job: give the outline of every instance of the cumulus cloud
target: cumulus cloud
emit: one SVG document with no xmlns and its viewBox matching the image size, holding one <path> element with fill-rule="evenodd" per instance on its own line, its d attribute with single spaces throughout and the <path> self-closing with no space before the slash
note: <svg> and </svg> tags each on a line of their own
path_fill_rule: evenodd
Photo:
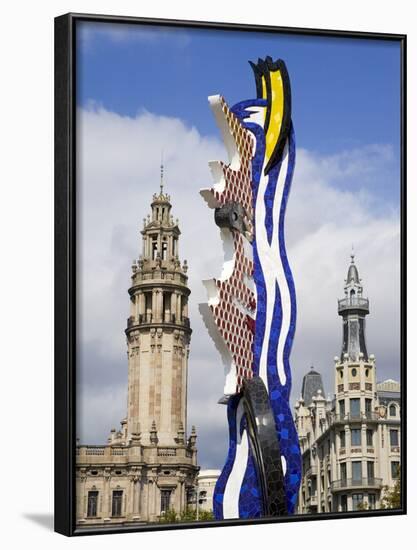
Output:
<svg viewBox="0 0 417 550">
<path fill-rule="evenodd" d="M 171 194 L 174 218 L 178 216 L 181 230 L 180 257 L 189 262 L 190 314 L 193 331 L 189 364 L 188 425 L 196 424 L 199 436 L 199 460 L 202 467 L 221 467 L 227 448 L 226 407 L 217 404 L 224 384 L 222 364 L 198 314 L 197 304 L 206 299 L 201 280 L 219 275 L 222 261 L 222 247 L 212 213 L 198 194 L 198 189 L 212 185 L 207 161 L 226 158 L 220 139 L 203 136 L 179 120 L 141 111 L 136 117 L 124 117 L 95 105 L 78 111 L 78 296 L 78 436 L 85 443 L 104 443 L 111 427 L 116 426 L 126 412 L 127 365 L 124 329 L 129 311 L 130 262 L 140 254 L 140 229 L 148 212 L 152 194 L 159 190 L 159 167 L 162 149 L 164 153 L 166 191 Z M 333 393 L 333 356 L 341 350 L 341 322 L 337 315 L 337 298 L 342 297 L 351 246 L 355 246 L 358 267 L 371 308 L 368 325 L 368 351 L 376 354 L 379 378 L 399 376 L 399 212 L 370 191 L 369 181 L 382 177 L 392 166 L 394 154 L 389 146 L 372 144 L 367 147 L 324 157 L 299 148 L 297 155 L 297 166 L 287 213 L 286 233 L 288 253 L 296 284 L 298 315 L 296 336 L 292 356 L 294 398 L 300 393 L 302 377 L 312 363 L 324 375 L 326 391 Z"/>
</svg>

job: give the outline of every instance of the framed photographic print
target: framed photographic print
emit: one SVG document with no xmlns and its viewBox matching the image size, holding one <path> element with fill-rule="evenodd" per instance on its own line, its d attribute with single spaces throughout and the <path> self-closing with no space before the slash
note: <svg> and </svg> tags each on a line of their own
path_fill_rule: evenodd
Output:
<svg viewBox="0 0 417 550">
<path fill-rule="evenodd" d="M 406 513 L 405 294 L 405 116 L 406 36 L 399 35 L 70 14 L 55 18 L 56 231 L 55 236 L 55 530 L 72 535 L 402 514 Z"/>
</svg>

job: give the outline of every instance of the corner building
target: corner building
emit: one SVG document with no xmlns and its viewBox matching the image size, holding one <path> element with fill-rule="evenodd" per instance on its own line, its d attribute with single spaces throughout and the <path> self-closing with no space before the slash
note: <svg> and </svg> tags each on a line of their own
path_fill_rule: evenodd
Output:
<svg viewBox="0 0 417 550">
<path fill-rule="evenodd" d="M 77 527 L 118 524 L 130 525 L 156 521 L 170 508 L 180 514 L 196 492 L 198 471 L 195 427 L 187 439 L 187 380 L 188 360 L 191 331 L 188 313 L 187 261 L 179 261 L 179 246 L 180 229 L 171 214 L 170 197 L 164 193 L 161 179 L 160 193 L 153 196 L 150 215 L 143 220 L 142 239 L 142 256 L 132 264 L 131 286 L 129 290 L 130 312 L 126 329 L 128 365 L 128 388 L 127 417 L 121 421 L 120 431 L 112 430 L 106 445 L 77 445 L 76 471 Z"/>
<path fill-rule="evenodd" d="M 345 285 L 345 297 L 338 301 L 338 311 L 343 323 L 343 337 L 341 354 L 335 358 L 335 393 L 333 401 L 325 398 L 321 375 L 313 369 L 304 376 L 301 398 L 295 404 L 295 417 L 303 459 L 303 475 L 298 504 L 298 513 L 310 513 L 348 511 L 380 508 L 384 486 L 393 487 L 399 475 L 400 463 L 400 384 L 392 379 L 377 384 L 375 355 L 368 355 L 366 340 L 365 318 L 369 313 L 369 300 L 363 297 L 363 288 L 352 254 Z"/>
</svg>

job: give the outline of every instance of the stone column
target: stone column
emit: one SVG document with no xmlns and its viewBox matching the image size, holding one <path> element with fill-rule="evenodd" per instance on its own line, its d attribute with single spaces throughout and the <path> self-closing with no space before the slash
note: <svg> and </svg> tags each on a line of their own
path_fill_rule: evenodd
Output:
<svg viewBox="0 0 417 550">
<path fill-rule="evenodd" d="M 139 315 L 143 315 L 145 312 L 145 296 L 143 291 L 140 291 L 138 295 L 138 313 Z"/>
<path fill-rule="evenodd" d="M 161 322 L 164 320 L 163 303 L 163 291 L 162 289 L 158 289 L 159 292 L 158 297 L 158 321 Z"/>
<path fill-rule="evenodd" d="M 180 513 L 184 511 L 186 506 L 185 497 L 185 479 L 186 477 L 184 473 L 180 473 L 178 477 L 179 477 L 179 496 L 180 500 L 179 505 L 179 509 Z"/>
<path fill-rule="evenodd" d="M 103 503 L 103 520 L 109 520 L 111 515 L 110 496 L 110 485 L 111 475 L 110 468 L 105 468 L 104 473 L 104 480 Z"/>
<path fill-rule="evenodd" d="M 176 314 L 176 293 L 174 292 L 172 292 L 171 297 L 171 306 L 170 310 L 171 316 L 174 315 L 175 317 L 175 322 L 178 322 Z"/>
<path fill-rule="evenodd" d="M 182 317 L 181 312 L 181 296 L 179 292 L 176 292 L 176 300 L 177 298 L 176 310 L 177 322 L 181 322 Z"/>
<path fill-rule="evenodd" d="M 365 456 L 367 452 L 366 438 L 367 424 L 368 423 L 363 422 L 361 426 L 361 448 L 362 456 Z"/>
<path fill-rule="evenodd" d="M 136 472 L 130 476 L 130 492 L 129 511 L 129 515 L 131 519 L 139 519 L 139 500 L 140 496 L 139 485 L 140 477 Z"/>
<path fill-rule="evenodd" d="M 135 477 L 134 484 L 135 491 L 134 494 L 135 495 L 133 507 L 133 515 L 134 519 L 139 518 L 140 516 L 140 504 L 141 494 L 140 477 L 139 475 Z"/>
<path fill-rule="evenodd" d="M 141 292 L 135 295 L 135 311 L 134 315 L 136 320 L 137 320 L 140 312 L 140 306 Z"/>
<path fill-rule="evenodd" d="M 155 322 L 157 318 L 157 292 L 156 290 L 152 290 L 152 321 Z"/>
<path fill-rule="evenodd" d="M 82 468 L 80 472 L 80 483 L 79 485 L 80 489 L 78 499 L 79 504 L 78 507 L 77 515 L 79 519 L 84 519 L 87 513 L 86 498 L 86 484 L 87 476 L 86 469 Z"/>
<path fill-rule="evenodd" d="M 159 509 L 157 509 L 157 501 L 156 503 L 157 495 L 157 477 L 156 472 L 149 473 L 149 480 L 148 503 L 148 520 L 154 521 L 159 513 Z"/>
</svg>

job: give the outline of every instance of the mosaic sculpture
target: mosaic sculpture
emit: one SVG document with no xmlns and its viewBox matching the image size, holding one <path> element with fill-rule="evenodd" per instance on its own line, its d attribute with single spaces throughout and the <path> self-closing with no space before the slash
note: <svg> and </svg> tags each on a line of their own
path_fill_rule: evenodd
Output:
<svg viewBox="0 0 417 550">
<path fill-rule="evenodd" d="M 296 313 L 295 288 L 287 258 L 284 237 L 284 219 L 295 162 L 295 144 L 291 116 L 291 97 L 289 77 L 284 61 L 267 58 L 251 64 L 255 75 L 257 98 L 240 102 L 230 108 L 222 96 L 210 96 L 209 102 L 221 130 L 229 158 L 229 163 L 211 162 L 210 166 L 214 180 L 213 188 L 201 190 L 201 194 L 212 209 L 223 241 L 225 257 L 221 277 L 204 282 L 208 293 L 208 302 L 199 307 L 207 328 L 223 360 L 226 378 L 222 402 L 226 403 L 229 428 L 229 449 L 227 459 L 215 488 L 213 507 L 216 519 L 280 516 L 294 513 L 301 476 L 301 463 L 298 439 L 290 408 L 291 373 L 289 359 L 295 329 Z"/>
</svg>

